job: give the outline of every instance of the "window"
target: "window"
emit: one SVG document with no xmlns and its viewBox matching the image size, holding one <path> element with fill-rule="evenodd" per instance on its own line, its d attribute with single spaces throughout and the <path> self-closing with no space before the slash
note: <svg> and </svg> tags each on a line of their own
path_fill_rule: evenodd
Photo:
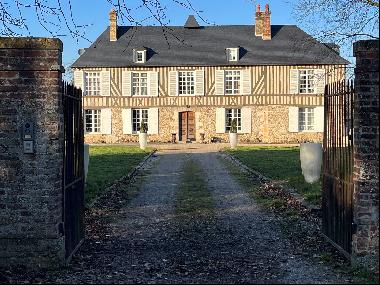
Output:
<svg viewBox="0 0 380 285">
<path fill-rule="evenodd" d="M 146 61 L 146 50 L 133 50 L 133 61 L 136 63 L 145 63 Z"/>
<path fill-rule="evenodd" d="M 240 71 L 225 71 L 225 94 L 239 94 L 240 92 Z"/>
<path fill-rule="evenodd" d="M 135 96 L 144 96 L 148 95 L 147 86 L 147 73 L 132 73 L 132 95 Z"/>
<path fill-rule="evenodd" d="M 132 131 L 134 132 L 138 132 L 140 129 L 142 123 L 146 123 L 148 126 L 148 109 L 133 109 L 132 112 Z"/>
<path fill-rule="evenodd" d="M 228 48 L 226 49 L 227 61 L 238 61 L 239 59 L 239 48 Z"/>
<path fill-rule="evenodd" d="M 300 70 L 299 73 L 299 93 L 314 93 L 314 70 Z"/>
<path fill-rule="evenodd" d="M 179 93 L 181 95 L 194 95 L 194 72 L 192 71 L 181 71 L 178 73 Z"/>
<path fill-rule="evenodd" d="M 314 121 L 315 108 L 299 108 L 299 131 L 311 131 L 315 130 L 315 119 Z"/>
<path fill-rule="evenodd" d="M 241 109 L 226 109 L 226 132 L 229 132 L 231 128 L 231 124 L 233 119 L 236 119 L 237 121 L 237 130 L 240 131 L 241 131 Z"/>
<path fill-rule="evenodd" d="M 90 96 L 100 96 L 100 90 L 101 92 L 100 83 L 100 72 L 85 72 L 85 95 Z"/>
<path fill-rule="evenodd" d="M 85 110 L 85 132 L 88 133 L 100 133 L 101 122 L 100 118 L 101 112 L 101 110 Z"/>
</svg>

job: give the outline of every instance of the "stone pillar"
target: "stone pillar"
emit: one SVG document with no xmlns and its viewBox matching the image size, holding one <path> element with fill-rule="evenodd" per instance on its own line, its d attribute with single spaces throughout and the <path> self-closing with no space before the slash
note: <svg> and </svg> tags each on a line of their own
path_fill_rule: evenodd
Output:
<svg viewBox="0 0 380 285">
<path fill-rule="evenodd" d="M 353 261 L 371 268 L 378 267 L 379 245 L 379 61 L 378 57 L 379 47 L 379 42 L 375 40 L 365 40 L 354 43 L 354 56 L 356 57 L 355 80 L 354 117 L 354 184 L 353 207 L 354 220 L 357 230 L 353 237 Z"/>
<path fill-rule="evenodd" d="M 39 266 L 49 266 L 62 264 L 64 260 L 64 242 L 61 231 L 62 215 L 62 179 L 63 157 L 63 113 L 61 99 L 61 64 L 62 42 L 57 39 L 35 38 L 8 38 L 0 37 L 0 265 L 6 265 L 21 264 L 34 267 Z M 31 153 L 24 153 L 23 134 L 23 125 L 29 121 L 33 126 L 34 145 Z"/>
</svg>

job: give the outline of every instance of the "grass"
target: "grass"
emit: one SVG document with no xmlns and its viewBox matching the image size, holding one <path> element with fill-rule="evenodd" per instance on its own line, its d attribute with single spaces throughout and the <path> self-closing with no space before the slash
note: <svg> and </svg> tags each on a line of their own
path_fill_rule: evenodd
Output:
<svg viewBox="0 0 380 285">
<path fill-rule="evenodd" d="M 204 180 L 202 170 L 198 164 L 192 160 L 190 160 L 185 163 L 181 179 L 181 183 L 176 196 L 176 210 L 177 214 L 202 214 L 204 213 L 209 214 L 213 212 L 214 207 L 214 203 L 210 193 Z"/>
<path fill-rule="evenodd" d="M 252 169 L 257 171 L 274 180 L 280 180 L 285 181 L 285 183 L 292 187 L 305 198 L 305 200 L 314 205 L 320 205 L 322 197 L 322 184 L 321 180 L 312 184 L 305 182 L 301 169 L 300 158 L 300 152 L 299 147 L 239 147 L 235 150 L 228 149 L 226 151 L 238 159 L 243 163 Z"/>
<path fill-rule="evenodd" d="M 90 159 L 88 172 L 85 191 L 85 203 L 88 204 L 95 198 L 103 193 L 106 187 L 110 186 L 115 181 L 128 174 L 133 168 L 139 164 L 142 160 L 152 149 L 141 150 L 139 147 L 131 146 L 90 146 Z"/>
</svg>

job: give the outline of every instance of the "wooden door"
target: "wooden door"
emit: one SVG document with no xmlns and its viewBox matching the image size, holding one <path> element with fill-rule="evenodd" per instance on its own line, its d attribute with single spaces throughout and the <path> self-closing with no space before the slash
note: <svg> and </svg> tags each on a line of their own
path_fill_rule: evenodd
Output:
<svg viewBox="0 0 380 285">
<path fill-rule="evenodd" d="M 193 112 L 182 112 L 181 111 L 179 120 L 180 124 L 179 129 L 179 137 L 180 141 L 185 141 L 189 140 L 191 141 L 195 141 L 196 137 L 195 136 L 195 113 Z"/>
</svg>

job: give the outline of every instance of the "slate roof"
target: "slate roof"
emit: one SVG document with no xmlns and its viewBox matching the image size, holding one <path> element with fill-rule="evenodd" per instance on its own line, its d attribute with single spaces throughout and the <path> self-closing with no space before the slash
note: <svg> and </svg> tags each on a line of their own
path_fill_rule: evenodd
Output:
<svg viewBox="0 0 380 285">
<path fill-rule="evenodd" d="M 140 26 L 134 27 L 122 26 L 118 27 L 118 40 L 114 42 L 109 41 L 109 27 L 104 31 L 88 49 L 73 63 L 72 67 L 121 67 L 144 66 L 216 66 L 235 65 L 239 66 L 250 65 L 298 65 L 321 64 L 346 64 L 350 63 L 340 56 L 331 48 L 324 44 L 319 42 L 294 25 L 271 25 L 272 40 L 265 41 L 260 37 L 255 36 L 255 27 L 251 25 L 226 25 L 224 26 L 208 26 L 196 28 L 186 28 L 182 26 L 163 27 L 157 26 Z M 133 63 L 133 49 L 145 47 L 147 51 L 147 62 L 143 64 Z M 240 47 L 240 60 L 236 62 L 226 62 L 225 48 Z"/>
</svg>

